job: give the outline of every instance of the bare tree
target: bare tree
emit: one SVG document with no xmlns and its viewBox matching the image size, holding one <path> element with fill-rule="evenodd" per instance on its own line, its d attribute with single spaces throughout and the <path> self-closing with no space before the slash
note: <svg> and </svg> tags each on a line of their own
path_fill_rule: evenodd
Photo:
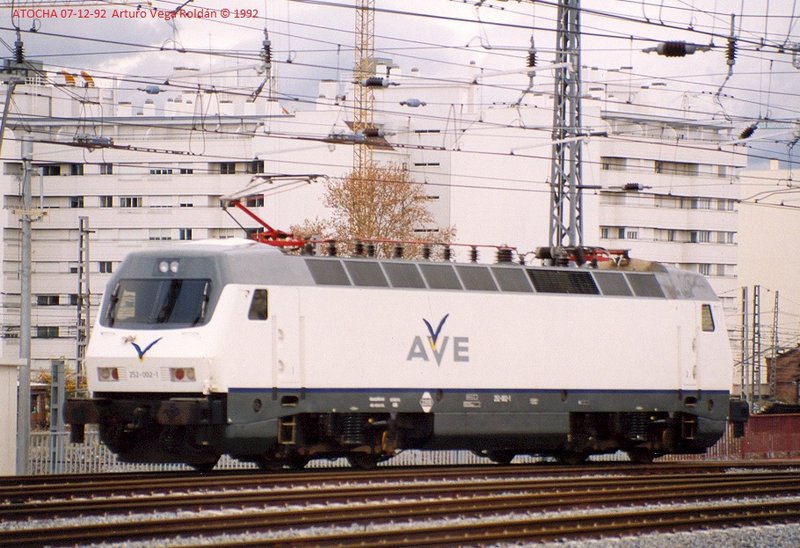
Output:
<svg viewBox="0 0 800 548">
<path fill-rule="evenodd" d="M 385 256 L 390 254 L 394 242 L 413 242 L 418 240 L 416 229 L 429 228 L 433 225 L 434 219 L 427 207 L 429 199 L 422 186 L 410 180 L 408 171 L 397 164 L 379 166 L 373 163 L 360 174 L 354 171 L 342 178 L 333 179 L 328 182 L 324 202 L 332 211 L 332 218 L 327 229 L 316 219 L 291 228 L 298 235 L 314 235 L 323 239 L 332 238 L 345 242 L 361 241 L 370 242 L 384 242 L 376 244 L 376 253 Z M 437 242 L 448 242 L 455 236 L 455 231 L 451 226 L 439 230 Z M 419 245 L 407 244 L 406 256 L 417 255 Z"/>
</svg>

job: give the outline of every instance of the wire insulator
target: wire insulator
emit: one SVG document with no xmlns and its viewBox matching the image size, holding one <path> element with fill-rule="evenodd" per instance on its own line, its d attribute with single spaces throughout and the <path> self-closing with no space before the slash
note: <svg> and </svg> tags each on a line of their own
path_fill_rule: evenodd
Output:
<svg viewBox="0 0 800 548">
<path fill-rule="evenodd" d="M 271 44 L 269 40 L 264 40 L 263 45 L 263 49 L 262 58 L 264 63 L 270 65 L 272 60 L 271 48 Z"/>
<path fill-rule="evenodd" d="M 742 131 L 739 136 L 739 139 L 746 139 L 752 136 L 756 130 L 757 128 L 757 123 L 753 123 Z"/>
<path fill-rule="evenodd" d="M 534 48 L 529 48 L 528 53 L 527 66 L 530 68 L 535 68 L 537 65 L 537 50 Z"/>
<path fill-rule="evenodd" d="M 734 38 L 729 38 L 727 46 L 726 55 L 727 65 L 733 65 L 735 62 L 737 50 L 736 39 Z"/>
<path fill-rule="evenodd" d="M 473 246 L 472 246 L 470 250 L 470 261 L 474 263 L 478 263 L 478 251 L 477 247 Z"/>
<path fill-rule="evenodd" d="M 658 45 L 657 49 L 657 53 L 667 57 L 683 57 L 687 55 L 687 44 L 683 41 L 667 41 Z"/>
<path fill-rule="evenodd" d="M 15 43 L 14 57 L 17 64 L 21 64 L 24 63 L 24 45 L 21 39 L 18 37 Z"/>
</svg>

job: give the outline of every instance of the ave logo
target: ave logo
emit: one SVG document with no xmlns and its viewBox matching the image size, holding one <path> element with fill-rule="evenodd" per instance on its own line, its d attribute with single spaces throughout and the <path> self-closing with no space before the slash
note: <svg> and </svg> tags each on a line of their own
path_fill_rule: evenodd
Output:
<svg viewBox="0 0 800 548">
<path fill-rule="evenodd" d="M 414 338 L 407 356 L 407 361 L 421 360 L 428 363 L 433 359 L 439 367 L 445 357 L 452 355 L 452 361 L 458 363 L 469 363 L 469 337 L 459 336 L 442 336 L 442 331 L 450 314 L 446 314 L 439 322 L 435 329 L 427 319 L 422 318 L 429 334 L 424 338 L 418 335 Z"/>
</svg>

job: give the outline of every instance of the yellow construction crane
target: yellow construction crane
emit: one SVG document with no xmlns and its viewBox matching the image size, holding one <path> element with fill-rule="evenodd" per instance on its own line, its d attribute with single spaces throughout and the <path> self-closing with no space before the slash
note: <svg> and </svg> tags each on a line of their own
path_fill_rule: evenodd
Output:
<svg viewBox="0 0 800 548">
<path fill-rule="evenodd" d="M 366 142 L 366 135 L 373 125 L 374 98 L 370 89 L 367 84 L 367 79 L 375 75 L 374 46 L 374 0 L 357 0 L 356 7 L 355 38 L 354 95 L 353 132 L 356 137 L 353 150 L 353 170 L 361 176 L 372 161 L 372 150 Z"/>
</svg>

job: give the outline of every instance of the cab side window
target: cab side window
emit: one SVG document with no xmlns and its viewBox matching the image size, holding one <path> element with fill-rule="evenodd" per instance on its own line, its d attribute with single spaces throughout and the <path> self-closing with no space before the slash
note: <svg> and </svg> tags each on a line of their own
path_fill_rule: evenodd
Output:
<svg viewBox="0 0 800 548">
<path fill-rule="evenodd" d="M 253 294 L 248 313 L 248 319 L 253 320 L 267 320 L 268 316 L 268 292 L 264 289 L 256 289 Z"/>
<path fill-rule="evenodd" d="M 712 312 L 711 305 L 703 304 L 701 310 L 701 323 L 702 331 L 709 332 L 715 331 L 715 324 Z"/>
</svg>

